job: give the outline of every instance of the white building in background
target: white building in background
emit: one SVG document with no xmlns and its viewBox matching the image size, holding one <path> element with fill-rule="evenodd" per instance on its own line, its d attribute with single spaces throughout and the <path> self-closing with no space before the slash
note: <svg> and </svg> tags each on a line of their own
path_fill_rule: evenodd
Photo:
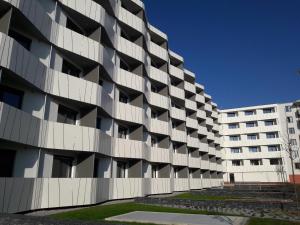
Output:
<svg viewBox="0 0 300 225">
<path fill-rule="evenodd" d="M 0 180 L 0 212 L 18 212 L 46 208 L 76 206 L 93 204 L 108 200 L 129 198 L 180 191 L 221 186 L 223 181 L 217 106 L 209 95 L 205 94 L 203 85 L 195 83 L 195 74 L 185 69 L 183 58 L 169 49 L 167 36 L 146 21 L 143 1 L 137 0 L 47 0 L 17 1 L 0 0 Z"/>
<path fill-rule="evenodd" d="M 292 107 L 292 103 L 284 104 L 273 104 L 222 110 L 220 111 L 219 120 L 221 125 L 220 132 L 222 136 L 222 141 L 221 141 L 224 172 L 224 182 L 227 183 L 265 183 L 292 182 L 292 172 L 291 161 L 289 157 L 288 144 L 291 143 L 294 157 L 295 179 L 300 184 L 300 170 L 299 147 L 300 134 L 299 109 Z"/>
</svg>

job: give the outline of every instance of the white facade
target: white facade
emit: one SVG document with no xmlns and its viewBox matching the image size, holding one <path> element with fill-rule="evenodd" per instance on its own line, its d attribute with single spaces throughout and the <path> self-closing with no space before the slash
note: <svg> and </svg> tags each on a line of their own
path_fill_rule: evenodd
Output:
<svg viewBox="0 0 300 225">
<path fill-rule="evenodd" d="M 291 161 L 289 155 L 288 147 L 289 143 L 294 151 L 294 165 L 297 182 L 299 182 L 299 176 L 300 172 L 299 167 L 299 141 L 300 129 L 298 119 L 298 109 L 292 107 L 292 103 L 274 104 L 249 107 L 232 109 L 221 110 L 219 120 L 221 125 L 220 132 L 222 136 L 222 147 L 224 174 L 224 182 L 230 183 L 249 182 L 255 183 L 260 182 L 271 183 L 292 182 L 292 172 Z"/>
<path fill-rule="evenodd" d="M 36 209 L 94 204 L 107 200 L 128 198 L 172 192 L 221 186 L 223 182 L 217 105 L 212 102 L 212 97 L 204 93 L 204 86 L 195 83 L 195 74 L 185 69 L 182 57 L 168 49 L 168 39 L 166 35 L 148 23 L 145 17 L 144 4 L 139 0 L 106 0 L 102 1 L 82 0 L 46 0 L 18 1 L 0 0 L 0 133 L 0 212 L 18 212 Z"/>
</svg>

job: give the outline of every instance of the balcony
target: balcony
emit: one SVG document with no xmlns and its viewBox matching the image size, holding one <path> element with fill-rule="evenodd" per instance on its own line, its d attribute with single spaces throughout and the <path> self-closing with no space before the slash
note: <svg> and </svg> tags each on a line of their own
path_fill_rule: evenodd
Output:
<svg viewBox="0 0 300 225">
<path fill-rule="evenodd" d="M 199 150 L 202 152 L 208 152 L 209 151 L 208 146 L 208 144 L 206 143 L 199 142 Z"/>
<path fill-rule="evenodd" d="M 214 141 L 215 135 L 214 137 L 214 133 L 210 132 L 207 132 L 207 139 L 213 141 Z"/>
<path fill-rule="evenodd" d="M 150 78 L 151 78 L 156 81 L 163 83 L 163 84 L 168 85 L 168 74 L 165 72 L 152 66 L 150 66 Z"/>
<path fill-rule="evenodd" d="M 186 143 L 186 132 L 184 131 L 179 130 L 175 129 L 172 129 L 171 132 L 171 140 L 174 141 L 185 143 Z"/>
<path fill-rule="evenodd" d="M 119 37 L 118 41 L 118 45 L 117 49 L 124 54 L 133 58 L 143 63 L 144 63 L 145 59 L 145 52 L 142 47 L 139 46 L 134 43 L 129 41 L 126 39 L 122 37 Z"/>
<path fill-rule="evenodd" d="M 209 178 L 202 178 L 202 184 L 203 188 L 208 188 L 212 187 L 211 183 L 211 179 Z"/>
<path fill-rule="evenodd" d="M 170 111 L 170 114 L 171 118 L 177 119 L 183 121 L 187 120 L 186 119 L 186 115 L 185 110 L 176 108 L 177 107 L 172 107 Z"/>
<path fill-rule="evenodd" d="M 184 100 L 185 100 L 185 94 L 183 89 L 176 87 L 172 85 L 170 87 L 170 95 L 177 98 Z"/>
<path fill-rule="evenodd" d="M 201 160 L 200 163 L 200 168 L 203 170 L 208 170 L 209 168 L 209 161 L 207 160 Z"/>
<path fill-rule="evenodd" d="M 198 109 L 197 112 L 197 118 L 206 119 L 206 114 L 204 110 Z"/>
<path fill-rule="evenodd" d="M 171 163 L 170 160 L 170 150 L 168 149 L 155 147 L 151 147 L 150 160 L 152 162 L 167 163 Z"/>
<path fill-rule="evenodd" d="M 196 86 L 193 84 L 189 82 L 185 81 L 184 82 L 184 89 L 187 91 L 194 93 L 196 93 Z"/>
<path fill-rule="evenodd" d="M 112 192 L 112 199 L 124 199 L 138 197 L 142 197 L 143 195 L 143 183 L 144 179 L 142 178 L 112 178 L 114 179 L 110 179 L 113 186 L 113 188 L 109 190 L 113 191 Z"/>
<path fill-rule="evenodd" d="M 138 75 L 122 69 L 120 68 L 118 68 L 117 73 L 117 83 L 121 85 L 138 91 L 143 92 L 144 92 L 144 78 Z"/>
<path fill-rule="evenodd" d="M 205 111 L 212 112 L 212 105 L 208 103 L 206 103 L 204 107 Z"/>
<path fill-rule="evenodd" d="M 173 165 L 183 166 L 187 166 L 188 164 L 188 155 L 186 154 L 174 153 L 173 156 Z"/>
<path fill-rule="evenodd" d="M 204 188 L 202 186 L 202 182 L 201 178 L 190 178 L 190 189 L 200 189 Z"/>
<path fill-rule="evenodd" d="M 174 191 L 185 191 L 189 190 L 189 178 L 176 178 L 172 179 L 174 180 Z"/>
<path fill-rule="evenodd" d="M 207 130 L 206 126 L 198 125 L 198 134 L 200 134 L 206 136 L 207 136 Z"/>
<path fill-rule="evenodd" d="M 160 94 L 154 92 L 150 92 L 150 104 L 164 109 L 169 109 L 169 98 Z"/>
<path fill-rule="evenodd" d="M 183 70 L 172 65 L 170 65 L 169 68 L 170 71 L 169 71 L 171 75 L 174 75 L 172 76 L 176 77 L 181 80 L 184 80 L 184 74 Z"/>
<path fill-rule="evenodd" d="M 120 102 L 117 102 L 116 104 L 116 108 L 115 115 L 116 119 L 121 119 L 119 120 L 127 121 L 140 124 L 143 124 L 143 112 L 144 112 L 142 108 L 128 104 Z"/>
<path fill-rule="evenodd" d="M 196 102 L 198 102 L 204 104 L 205 104 L 205 97 L 203 95 L 197 94 L 196 95 Z"/>
<path fill-rule="evenodd" d="M 167 62 L 168 60 L 168 51 L 164 48 L 156 44 L 151 41 L 150 44 L 150 53 Z"/>
<path fill-rule="evenodd" d="M 219 172 L 223 172 L 223 168 L 222 164 L 217 164 L 217 171 Z"/>
<path fill-rule="evenodd" d="M 139 159 L 144 158 L 144 142 L 135 140 L 126 139 L 118 138 L 114 138 L 113 149 L 114 153 L 113 154 L 114 157 L 127 158 L 135 158 Z"/>
<path fill-rule="evenodd" d="M 196 102 L 188 99 L 185 99 L 185 107 L 194 111 L 197 111 L 197 106 Z"/>
<path fill-rule="evenodd" d="M 199 139 L 197 138 L 188 136 L 187 139 L 187 146 L 190 147 L 195 148 L 199 148 Z"/>
<path fill-rule="evenodd" d="M 188 166 L 194 168 L 200 168 L 200 164 L 201 160 L 200 158 L 189 157 L 188 162 Z"/>
<path fill-rule="evenodd" d="M 119 8 L 118 19 L 124 23 L 138 31 L 143 34 L 146 34 L 146 28 L 143 20 L 137 16 L 128 11 L 122 7 L 120 6 Z"/>
<path fill-rule="evenodd" d="M 160 194 L 171 193 L 171 179 L 169 178 L 146 178 L 145 180 L 144 178 L 145 186 L 145 194 L 148 195 Z"/>
<path fill-rule="evenodd" d="M 214 162 L 210 162 L 209 165 L 209 170 L 213 171 L 217 171 L 217 164 Z"/>
<path fill-rule="evenodd" d="M 216 111 L 212 111 L 211 117 L 217 119 L 218 119 L 218 113 Z"/>
<path fill-rule="evenodd" d="M 165 121 L 160 120 L 151 118 L 151 126 L 150 130 L 151 132 L 165 135 L 169 135 L 169 123 Z"/>
<path fill-rule="evenodd" d="M 209 155 L 216 155 L 216 151 L 215 147 L 213 147 L 209 146 L 209 153 L 208 151 Z"/>
<path fill-rule="evenodd" d="M 214 123 L 212 118 L 206 118 L 206 124 L 209 126 L 213 127 Z"/>
<path fill-rule="evenodd" d="M 197 129 L 198 129 L 198 121 L 195 119 L 191 119 L 193 118 L 186 117 L 186 126 L 190 128 Z"/>
</svg>

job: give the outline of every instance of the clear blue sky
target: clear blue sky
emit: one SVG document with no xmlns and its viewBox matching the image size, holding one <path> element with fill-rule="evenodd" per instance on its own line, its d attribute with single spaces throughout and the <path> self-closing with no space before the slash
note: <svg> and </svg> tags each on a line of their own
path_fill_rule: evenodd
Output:
<svg viewBox="0 0 300 225">
<path fill-rule="evenodd" d="M 198 82 L 204 84 L 207 92 L 211 95 L 220 108 L 227 108 L 270 103 L 289 102 L 300 98 L 300 77 L 296 73 L 300 68 L 300 0 L 144 0 L 146 7 L 146 12 L 150 23 L 167 34 L 169 38 L 169 47 L 185 58 L 185 67 L 196 73 Z"/>
</svg>

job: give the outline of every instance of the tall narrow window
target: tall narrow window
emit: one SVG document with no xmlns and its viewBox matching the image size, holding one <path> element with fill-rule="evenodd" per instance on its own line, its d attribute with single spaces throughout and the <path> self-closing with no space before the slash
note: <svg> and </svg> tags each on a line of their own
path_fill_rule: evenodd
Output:
<svg viewBox="0 0 300 225">
<path fill-rule="evenodd" d="M 118 161 L 117 164 L 117 178 L 125 178 L 126 174 L 126 163 L 124 162 Z"/>
</svg>

